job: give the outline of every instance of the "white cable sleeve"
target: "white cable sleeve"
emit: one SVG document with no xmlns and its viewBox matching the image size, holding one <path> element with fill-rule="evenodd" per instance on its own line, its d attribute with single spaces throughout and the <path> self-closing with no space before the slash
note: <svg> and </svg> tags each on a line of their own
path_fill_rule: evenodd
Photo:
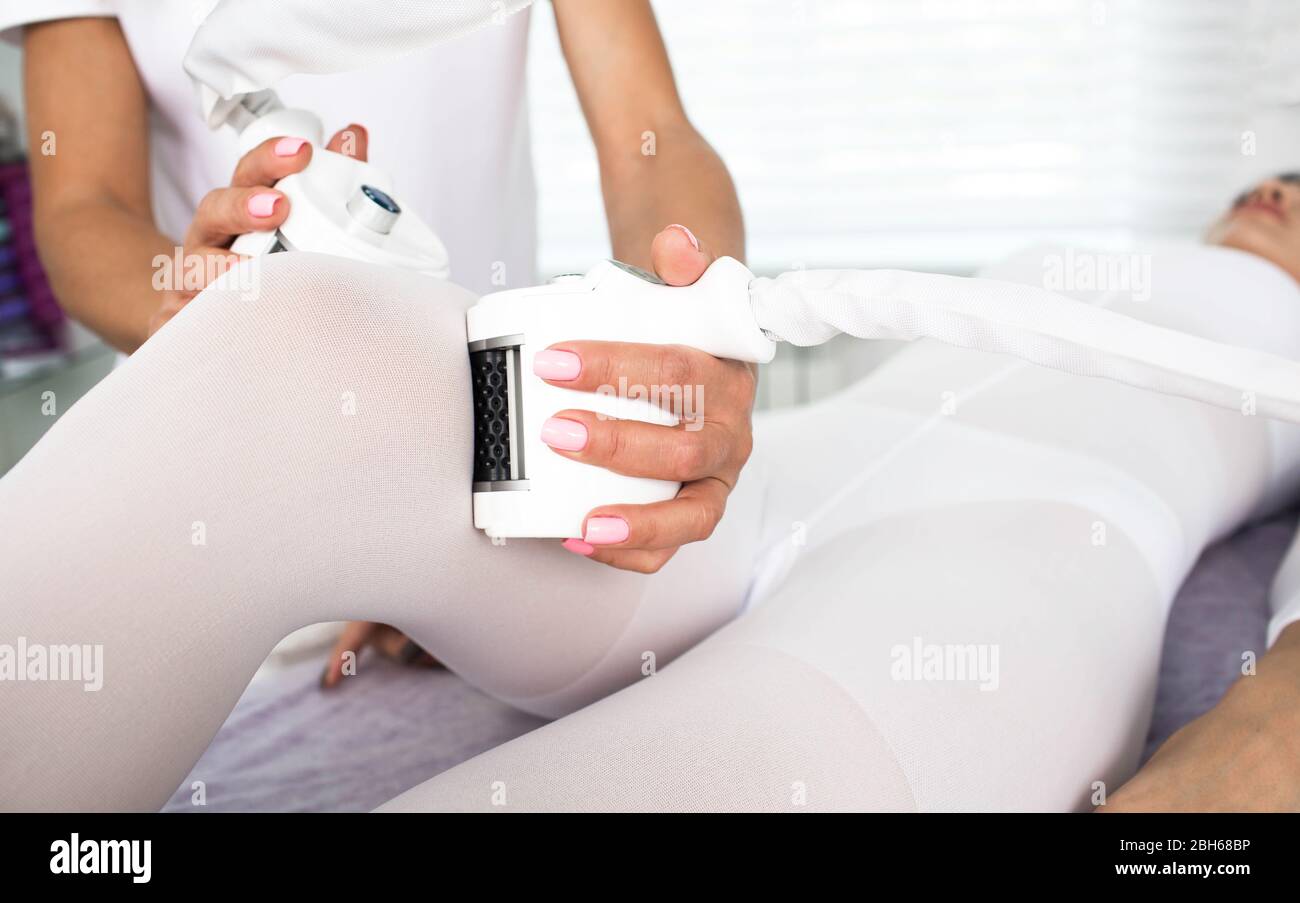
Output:
<svg viewBox="0 0 1300 903">
<path fill-rule="evenodd" d="M 1034 286 L 1017 283 L 892 270 L 791 271 L 774 278 L 756 278 L 750 286 L 755 319 L 770 337 L 802 346 L 822 344 L 840 332 L 867 339 L 913 340 L 925 337 L 968 349 L 1007 354 L 1039 365 L 1074 374 L 1102 378 L 1239 411 L 1300 423 L 1300 362 L 1256 350 L 1223 344 L 1112 312 Z"/>
<path fill-rule="evenodd" d="M 293 74 L 322 74 L 350 71 L 381 63 L 437 43 L 457 38 L 488 25 L 500 23 L 531 4 L 532 0 L 275 0 L 220 0 L 198 28 L 185 57 L 184 68 L 197 84 L 226 99 L 266 89 Z M 204 92 L 205 115 L 209 114 L 216 98 Z M 392 102 L 394 98 L 376 98 L 377 102 Z"/>
</svg>

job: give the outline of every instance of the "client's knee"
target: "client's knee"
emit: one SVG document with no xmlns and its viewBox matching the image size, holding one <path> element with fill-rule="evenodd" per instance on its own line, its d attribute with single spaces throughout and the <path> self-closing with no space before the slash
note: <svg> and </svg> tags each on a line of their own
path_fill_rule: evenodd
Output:
<svg viewBox="0 0 1300 903">
<path fill-rule="evenodd" d="M 235 270 L 194 299 L 194 314 L 233 320 L 259 336 L 262 342 L 286 353 L 307 351 L 323 362 L 334 363 L 344 357 L 409 355 L 459 363 L 464 357 L 464 312 L 475 296 L 458 286 L 410 272 L 324 255 L 294 252 L 263 257 Z"/>
</svg>

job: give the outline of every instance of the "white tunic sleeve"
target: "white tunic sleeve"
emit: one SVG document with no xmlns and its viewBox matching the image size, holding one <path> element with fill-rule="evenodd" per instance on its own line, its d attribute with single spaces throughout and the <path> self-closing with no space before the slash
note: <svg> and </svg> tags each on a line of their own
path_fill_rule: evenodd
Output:
<svg viewBox="0 0 1300 903">
<path fill-rule="evenodd" d="M 113 0 L 41 0 L 37 3 L 30 0 L 0 0 L 0 39 L 15 44 L 21 44 L 23 26 L 39 22 L 78 17 L 111 17 L 116 15 Z"/>
</svg>

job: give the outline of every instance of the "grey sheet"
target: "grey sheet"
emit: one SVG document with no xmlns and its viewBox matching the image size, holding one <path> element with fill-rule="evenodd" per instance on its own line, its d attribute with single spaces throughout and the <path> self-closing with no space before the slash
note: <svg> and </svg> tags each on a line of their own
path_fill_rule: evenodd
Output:
<svg viewBox="0 0 1300 903">
<path fill-rule="evenodd" d="M 166 807 L 166 811 L 366 811 L 443 770 L 544 723 L 540 720 L 513 710 L 477 692 L 448 672 L 404 668 L 371 656 L 361 659 L 362 673 L 335 692 L 323 693 L 317 687 L 322 661 L 305 661 L 250 686 L 198 764 Z M 1242 650 L 1263 650 L 1268 613 L 1266 594 L 1273 575 L 1295 531 L 1295 514 L 1286 514 L 1246 529 L 1205 552 L 1175 601 L 1168 625 L 1147 754 L 1179 727 L 1209 709 L 1239 674 Z M 204 781 L 206 807 L 191 805 L 193 781 Z"/>
<path fill-rule="evenodd" d="M 329 693 L 318 689 L 323 661 L 304 661 L 252 684 L 164 811 L 367 811 L 441 771 L 541 725 L 543 721 L 491 699 L 444 670 L 403 667 L 367 652 L 360 658 L 357 675 Z M 207 805 L 198 808 L 191 803 L 194 781 L 203 781 Z"/>
<path fill-rule="evenodd" d="M 1175 730 L 1209 710 L 1240 675 L 1243 651 L 1264 652 L 1269 615 L 1268 592 L 1273 578 L 1295 534 L 1297 517 L 1294 510 L 1248 527 L 1205 551 L 1177 596 L 1167 624 L 1155 707 L 1146 750 L 1147 758 Z"/>
</svg>

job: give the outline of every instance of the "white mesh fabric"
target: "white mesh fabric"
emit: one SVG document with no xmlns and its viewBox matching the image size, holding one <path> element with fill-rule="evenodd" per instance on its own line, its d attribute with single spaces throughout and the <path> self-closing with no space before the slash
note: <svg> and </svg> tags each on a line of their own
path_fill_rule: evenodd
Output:
<svg viewBox="0 0 1300 903">
<path fill-rule="evenodd" d="M 289 75 L 334 73 L 357 70 L 500 22 L 531 4 L 532 0 L 284 0 L 221 0 L 197 30 L 185 59 L 185 69 L 195 81 L 225 99 L 269 88 Z M 399 98 L 382 98 L 382 102 L 400 102 Z M 483 60 L 484 67 L 494 65 L 493 60 Z"/>
</svg>

